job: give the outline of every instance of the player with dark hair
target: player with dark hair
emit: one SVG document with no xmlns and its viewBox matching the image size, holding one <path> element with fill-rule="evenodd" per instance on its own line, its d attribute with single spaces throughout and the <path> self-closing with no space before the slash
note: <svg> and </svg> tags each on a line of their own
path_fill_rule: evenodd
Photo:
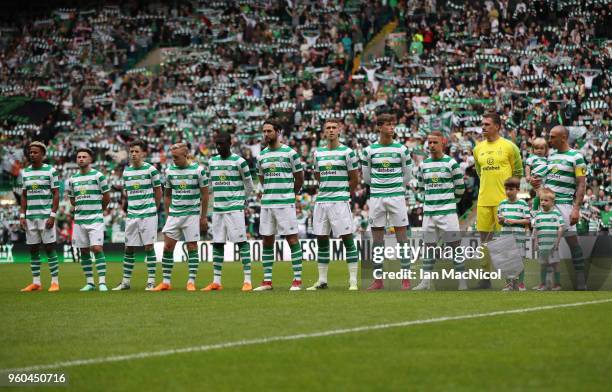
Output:
<svg viewBox="0 0 612 392">
<path fill-rule="evenodd" d="M 46 147 L 43 143 L 36 141 L 29 144 L 27 152 L 31 165 L 22 170 L 19 181 L 22 186 L 22 192 L 20 218 L 20 223 L 26 234 L 26 243 L 30 247 L 32 283 L 20 291 L 28 292 L 41 290 L 40 271 L 40 245 L 44 244 L 51 276 L 50 292 L 59 291 L 58 270 L 58 257 L 56 253 L 56 233 L 55 218 L 59 203 L 59 179 L 53 166 L 43 163 L 46 153 Z"/>
<path fill-rule="evenodd" d="M 94 277 L 90 251 L 94 254 L 99 283 L 98 291 L 108 291 L 106 284 L 106 265 L 105 256 L 103 251 L 104 231 L 103 211 L 107 208 L 110 200 L 110 189 L 106 177 L 100 172 L 91 167 L 94 155 L 92 150 L 88 148 L 79 148 L 77 152 L 77 164 L 80 170 L 69 179 L 67 189 L 68 196 L 74 209 L 74 225 L 72 242 L 74 247 L 80 250 L 81 264 L 86 277 L 86 284 L 80 291 L 95 291 Z"/>
<path fill-rule="evenodd" d="M 155 288 L 156 259 L 154 244 L 157 238 L 157 227 L 158 223 L 157 212 L 161 201 L 162 193 L 160 174 L 154 166 L 144 161 L 147 151 L 147 144 L 141 140 L 135 140 L 129 144 L 130 165 L 125 168 L 122 179 L 124 194 L 127 200 L 127 216 L 125 234 L 125 247 L 123 267 L 123 278 L 121 283 L 112 291 L 129 290 L 131 278 L 135 262 L 134 247 L 144 246 L 146 254 L 147 278 L 146 290 L 151 291 Z"/>
</svg>

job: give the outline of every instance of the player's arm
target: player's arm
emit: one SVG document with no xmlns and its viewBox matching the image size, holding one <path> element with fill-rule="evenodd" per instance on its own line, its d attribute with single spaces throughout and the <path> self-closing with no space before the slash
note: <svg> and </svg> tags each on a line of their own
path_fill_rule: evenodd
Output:
<svg viewBox="0 0 612 392">
<path fill-rule="evenodd" d="M 209 183 L 207 175 L 204 168 L 201 168 L 199 178 L 199 182 L 201 202 L 201 213 L 200 220 L 201 230 L 206 233 L 208 226 L 207 216 L 209 197 Z"/>
<path fill-rule="evenodd" d="M 403 180 L 405 188 L 409 186 L 411 178 L 412 161 L 408 149 L 404 147 L 404 150 L 402 154 L 402 168 Z"/>
<path fill-rule="evenodd" d="M 570 216 L 570 225 L 574 225 L 574 224 L 578 223 L 580 216 L 580 207 L 582 204 L 584 198 L 586 186 L 586 176 L 576 177 L 576 193 L 573 207 Z"/>
<path fill-rule="evenodd" d="M 453 178 L 454 190 L 455 197 L 460 200 L 465 191 L 464 175 L 460 167 L 456 161 L 452 160 L 451 173 Z"/>
<path fill-rule="evenodd" d="M 294 152 L 292 158 L 292 168 L 294 179 L 294 193 L 297 195 L 301 190 L 304 182 L 304 178 L 303 165 L 297 152 Z"/>
<path fill-rule="evenodd" d="M 293 172 L 294 180 L 294 193 L 297 195 L 300 191 L 302 188 L 304 181 L 304 173 L 303 171 Z"/>
<path fill-rule="evenodd" d="M 512 149 L 511 153 L 510 162 L 512 168 L 512 172 L 513 176 L 520 178 L 523 176 L 523 164 L 520 151 L 518 147 L 513 143 L 512 144 Z"/>
<path fill-rule="evenodd" d="M 204 187 L 200 188 L 201 198 L 201 206 L 202 204 L 201 213 L 201 217 L 207 217 L 208 206 L 209 196 L 209 189 L 207 185 L 206 187 Z"/>
<path fill-rule="evenodd" d="M 76 203 L 73 190 L 72 187 L 72 182 L 70 178 L 68 181 L 68 183 L 66 188 L 67 192 L 67 195 L 70 201 L 71 206 L 74 207 L 75 207 Z"/>
<path fill-rule="evenodd" d="M 169 210 L 171 202 L 172 193 L 172 189 L 170 187 L 166 187 L 164 193 L 164 209 L 166 217 L 170 216 L 169 215 Z"/>
<path fill-rule="evenodd" d="M 159 209 L 162 197 L 162 189 L 161 184 L 153 188 L 155 204 L 156 204 L 156 208 Z"/>
<path fill-rule="evenodd" d="M 312 156 L 314 164 L 314 176 L 317 182 L 318 186 L 319 188 L 320 186 L 320 177 L 321 179 L 319 168 L 317 162 L 317 152 L 316 148 L 313 152 Z"/>
<path fill-rule="evenodd" d="M 59 188 L 56 187 L 51 189 L 52 197 L 52 201 L 51 214 L 48 219 L 45 225 L 47 229 L 51 229 L 54 225 L 55 221 L 55 217 L 57 212 L 59 208 L 59 201 L 60 197 L 59 192 Z"/>
<path fill-rule="evenodd" d="M 20 203 L 20 224 L 25 231 L 27 224 L 25 219 L 27 206 L 27 191 L 24 187 L 24 189 L 22 189 L 22 195 Z"/>
<path fill-rule="evenodd" d="M 359 184 L 359 171 L 360 170 L 356 169 L 348 172 L 349 180 L 349 191 L 352 196 L 354 194 L 358 184 Z"/>
<path fill-rule="evenodd" d="M 476 173 L 478 177 L 481 177 L 481 167 L 479 163 L 477 149 L 474 149 L 472 152 L 474 159 L 474 166 Z"/>
<path fill-rule="evenodd" d="M 359 161 L 356 155 L 355 151 L 351 150 L 347 155 L 347 167 L 349 179 L 349 191 L 351 195 L 354 195 L 356 188 L 360 181 L 359 176 Z"/>
<path fill-rule="evenodd" d="M 52 196 L 52 202 L 51 213 L 46 223 L 46 228 L 50 229 L 54 226 L 56 214 L 59 208 L 59 201 L 60 197 L 59 190 L 59 178 L 56 172 L 53 168 L 51 174 L 51 184 L 50 184 Z"/>
<path fill-rule="evenodd" d="M 259 183 L 259 187 L 258 196 L 257 194 L 258 199 L 261 199 L 264 188 L 264 173 L 263 168 L 259 159 L 257 159 L 256 163 L 258 174 Z"/>
<path fill-rule="evenodd" d="M 102 209 L 105 210 L 108 206 L 110 202 L 110 188 L 108 184 L 108 182 L 105 176 L 101 174 L 98 180 L 101 191 L 103 195 L 102 196 Z"/>
<path fill-rule="evenodd" d="M 247 160 L 242 160 L 242 161 L 239 166 L 239 170 L 241 175 L 245 190 L 245 196 L 248 197 L 254 192 L 254 186 L 252 178 L 249 167 L 246 161 Z"/>
<path fill-rule="evenodd" d="M 159 209 L 162 197 L 162 189 L 161 180 L 159 172 L 155 169 L 154 170 L 153 168 L 151 177 L 152 181 L 153 190 L 155 203 L 156 205 L 156 209 Z"/>
<path fill-rule="evenodd" d="M 365 184 L 370 185 L 371 183 L 371 171 L 370 158 L 367 149 L 364 149 L 362 155 L 363 153 L 363 159 L 361 160 L 362 172 L 363 179 Z"/>
</svg>

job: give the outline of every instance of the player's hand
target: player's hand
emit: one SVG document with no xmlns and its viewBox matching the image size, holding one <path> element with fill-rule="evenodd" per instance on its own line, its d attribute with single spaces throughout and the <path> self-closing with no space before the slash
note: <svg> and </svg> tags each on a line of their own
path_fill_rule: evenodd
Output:
<svg viewBox="0 0 612 392">
<path fill-rule="evenodd" d="M 19 219 L 20 225 L 24 231 L 25 230 L 27 229 L 27 223 L 25 218 L 21 218 Z"/>
<path fill-rule="evenodd" d="M 505 220 L 504 217 L 500 216 L 498 216 L 498 220 L 499 224 L 504 224 Z"/>
<path fill-rule="evenodd" d="M 531 177 L 529 183 L 535 188 L 539 188 L 542 182 L 541 178 L 534 176 L 535 177 Z"/>
<path fill-rule="evenodd" d="M 203 234 L 207 233 L 208 228 L 208 224 L 207 217 L 205 216 L 200 218 L 200 227 L 201 231 Z"/>
<path fill-rule="evenodd" d="M 47 230 L 49 230 L 53 228 L 55 223 L 55 218 L 53 217 L 49 217 L 46 222 L 45 226 Z"/>
<path fill-rule="evenodd" d="M 580 218 L 580 213 L 579 208 L 575 207 L 574 207 L 571 212 L 570 215 L 570 226 L 577 224 Z"/>
</svg>

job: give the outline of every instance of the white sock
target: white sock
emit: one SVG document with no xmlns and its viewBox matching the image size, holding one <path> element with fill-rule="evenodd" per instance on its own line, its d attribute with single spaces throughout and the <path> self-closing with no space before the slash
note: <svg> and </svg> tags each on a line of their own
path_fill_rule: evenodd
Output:
<svg viewBox="0 0 612 392">
<path fill-rule="evenodd" d="M 169 280 L 171 279 L 163 278 L 163 283 L 166 284 L 170 285 L 171 281 Z"/>
<path fill-rule="evenodd" d="M 101 276 L 97 279 L 99 280 L 99 284 L 106 284 L 105 277 L 106 276 Z"/>
<path fill-rule="evenodd" d="M 321 283 L 327 283 L 327 279 L 329 264 L 325 263 L 318 263 L 318 269 L 319 275 L 318 282 Z"/>
<path fill-rule="evenodd" d="M 130 285 L 130 279 L 124 278 L 122 280 L 122 284 L 126 285 Z"/>
<path fill-rule="evenodd" d="M 187 283 L 195 284 L 195 279 L 191 278 L 189 278 Z"/>
<path fill-rule="evenodd" d="M 359 265 L 358 267 L 358 262 L 353 262 L 355 263 L 348 263 L 349 277 L 349 281 L 351 284 L 354 283 L 356 284 L 357 282 L 358 271 Z"/>
<path fill-rule="evenodd" d="M 39 286 L 41 285 L 41 281 L 40 276 L 36 276 L 38 277 L 33 277 L 33 284 L 39 285 Z"/>
<path fill-rule="evenodd" d="M 154 284 L 155 282 L 155 278 L 148 278 L 147 283 L 150 284 Z"/>
<path fill-rule="evenodd" d="M 59 284 L 59 281 L 57 276 L 51 278 L 52 283 Z"/>
<path fill-rule="evenodd" d="M 420 284 L 427 285 L 425 286 L 430 286 L 431 282 L 431 279 L 429 278 L 426 278 L 422 279 L 422 280 Z"/>
<path fill-rule="evenodd" d="M 86 283 L 89 284 L 93 285 L 95 284 L 94 282 L 94 278 L 92 277 L 87 277 L 86 279 Z"/>
<path fill-rule="evenodd" d="M 248 271 L 244 271 L 244 282 L 247 283 L 251 283 L 251 272 L 249 269 Z"/>
<path fill-rule="evenodd" d="M 213 278 L 213 282 L 220 285 L 221 283 L 221 276 L 214 276 Z"/>
</svg>

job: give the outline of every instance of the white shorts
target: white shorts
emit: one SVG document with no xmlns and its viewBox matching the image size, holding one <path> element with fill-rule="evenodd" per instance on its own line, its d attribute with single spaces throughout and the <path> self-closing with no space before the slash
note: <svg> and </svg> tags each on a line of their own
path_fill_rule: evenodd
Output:
<svg viewBox="0 0 612 392">
<path fill-rule="evenodd" d="M 298 226 L 295 207 L 293 204 L 286 207 L 277 208 L 263 207 L 261 208 L 260 219 L 260 224 L 259 231 L 262 236 L 281 235 L 289 235 L 298 233 Z"/>
<path fill-rule="evenodd" d="M 177 241 L 183 240 L 186 242 L 196 242 L 200 240 L 200 215 L 189 215 L 187 216 L 183 216 L 177 217 L 169 216 L 163 228 L 162 232 L 169 237 Z"/>
<path fill-rule="evenodd" d="M 560 258 L 558 250 L 554 250 L 556 251 L 548 252 L 539 252 L 538 250 L 538 262 L 542 265 L 547 265 L 551 264 L 558 263 L 560 262 Z"/>
<path fill-rule="evenodd" d="M 104 239 L 104 230 L 105 228 L 104 223 L 100 222 L 99 223 L 87 224 L 74 224 L 72 242 L 73 247 L 78 248 L 87 248 L 93 246 L 102 246 Z"/>
<path fill-rule="evenodd" d="M 374 228 L 383 228 L 387 226 L 400 227 L 408 226 L 408 222 L 406 202 L 404 196 L 393 196 L 395 197 L 375 198 L 370 198 L 368 201 L 370 226 Z"/>
<path fill-rule="evenodd" d="M 353 233 L 353 222 L 351 210 L 349 202 L 323 202 L 319 203 L 315 203 L 313 215 L 313 235 L 330 235 L 330 230 L 337 237 Z"/>
<path fill-rule="evenodd" d="M 568 204 L 557 204 L 556 207 L 563 217 L 564 223 L 563 230 L 564 228 L 564 236 L 574 236 L 577 234 L 576 225 L 570 226 L 570 215 L 574 205 Z"/>
<path fill-rule="evenodd" d="M 157 227 L 158 221 L 157 216 L 150 216 L 152 217 L 140 218 L 128 218 L 126 222 L 125 237 L 125 245 L 130 247 L 137 246 L 141 246 L 154 244 L 157 238 Z"/>
<path fill-rule="evenodd" d="M 233 211 L 221 213 L 214 212 L 212 218 L 212 229 L 213 243 L 224 243 L 227 241 L 234 243 L 236 243 L 247 241 L 246 234 L 245 215 L 243 210 Z"/>
<path fill-rule="evenodd" d="M 44 243 L 42 244 L 47 244 L 56 242 L 56 228 L 55 224 L 51 229 L 46 229 L 45 225 L 47 220 L 45 219 L 38 219 L 30 220 L 26 219 L 26 244 L 30 245 Z"/>
<path fill-rule="evenodd" d="M 450 214 L 446 215 L 434 215 L 430 216 L 424 215 L 422 225 L 423 239 L 425 243 L 436 243 L 441 239 L 446 243 L 461 240 L 459 222 L 457 214 Z"/>
</svg>

